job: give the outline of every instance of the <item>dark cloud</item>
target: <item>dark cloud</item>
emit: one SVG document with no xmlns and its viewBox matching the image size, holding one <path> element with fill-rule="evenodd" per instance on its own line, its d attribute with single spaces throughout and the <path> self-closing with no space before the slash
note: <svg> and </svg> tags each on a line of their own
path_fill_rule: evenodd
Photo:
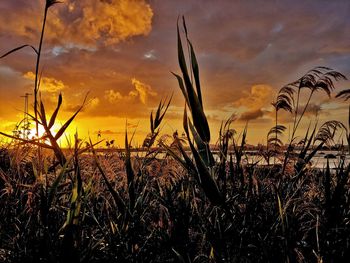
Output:
<svg viewBox="0 0 350 263">
<path fill-rule="evenodd" d="M 244 113 L 240 115 L 242 116 L 240 116 L 239 121 L 244 121 L 244 122 L 253 120 L 263 117 L 264 114 L 262 110 L 260 109 L 257 110 L 244 112 Z"/>
<path fill-rule="evenodd" d="M 318 116 L 322 109 L 322 105 L 317 104 L 313 103 L 310 103 L 307 107 L 305 111 L 305 115 L 308 116 Z M 300 114 L 304 111 L 305 105 L 300 105 L 298 112 L 298 114 Z"/>
<path fill-rule="evenodd" d="M 113 135 L 120 134 L 120 132 L 109 130 L 98 130 L 100 131 L 95 131 L 94 134 L 98 135 L 96 134 L 100 134 L 101 136 L 104 135 Z"/>
</svg>

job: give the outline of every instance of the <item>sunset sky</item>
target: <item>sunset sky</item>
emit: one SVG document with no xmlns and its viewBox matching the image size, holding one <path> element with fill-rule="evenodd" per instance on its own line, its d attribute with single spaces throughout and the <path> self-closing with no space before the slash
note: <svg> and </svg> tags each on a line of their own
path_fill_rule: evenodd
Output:
<svg viewBox="0 0 350 263">
<path fill-rule="evenodd" d="M 81 104 L 87 91 L 89 102 L 68 131 L 72 134 L 77 129 L 81 137 L 86 139 L 90 136 L 96 141 L 97 133 L 101 129 L 103 139 L 116 139 L 121 146 L 127 120 L 130 132 L 136 128 L 135 143 L 140 143 L 149 131 L 149 113 L 157 107 L 161 99 L 174 94 L 173 101 L 163 124 L 163 133 L 182 132 L 182 121 L 184 101 L 176 80 L 170 72 L 180 72 L 177 62 L 176 23 L 178 15 L 185 15 L 190 37 L 194 45 L 200 68 L 205 110 L 211 126 L 214 143 L 221 122 L 236 112 L 237 118 L 232 127 L 240 131 L 249 120 L 248 140 L 249 144 L 264 143 L 268 129 L 274 125 L 271 103 L 282 86 L 297 79 L 315 66 L 329 66 L 350 78 L 350 0 L 323 1 L 297 1 L 181 0 L 63 0 L 63 3 L 51 7 L 49 11 L 41 65 L 43 73 L 41 95 L 50 113 L 54 108 L 60 91 L 63 95 L 63 110 L 59 116 L 59 122 L 64 122 Z M 33 92 L 36 55 L 31 49 L 25 49 L 0 60 L 0 131 L 11 132 L 23 116 L 24 93 Z M 38 46 L 45 0 L 0 0 L 0 55 L 24 43 Z M 304 124 L 316 119 L 314 112 L 318 111 L 320 121 L 328 119 L 346 120 L 348 103 L 338 99 L 330 99 L 324 94 L 319 94 L 312 102 Z M 337 90 L 349 88 L 349 81 L 337 82 Z M 280 117 L 288 127 L 289 116 L 285 114 Z M 31 111 L 33 103 L 30 96 Z"/>
</svg>

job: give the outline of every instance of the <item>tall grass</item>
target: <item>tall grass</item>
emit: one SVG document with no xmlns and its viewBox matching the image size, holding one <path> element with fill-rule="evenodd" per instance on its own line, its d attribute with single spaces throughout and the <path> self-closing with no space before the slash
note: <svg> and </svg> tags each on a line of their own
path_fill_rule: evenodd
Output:
<svg viewBox="0 0 350 263">
<path fill-rule="evenodd" d="M 210 147 L 211 133 L 204 106 L 205 101 L 201 89 L 199 65 L 184 19 L 181 26 L 177 26 L 179 74 L 174 73 L 185 102 L 183 123 L 186 139 L 181 139 L 175 133 L 172 142 L 166 143 L 160 135 L 160 128 L 172 100 L 162 100 L 155 111 L 150 114 L 150 132 L 143 144 L 144 156 L 132 156 L 130 147 L 133 137 L 126 129 L 124 154 L 119 155 L 115 150 L 103 155 L 94 150 L 97 143 L 92 141 L 82 142 L 76 133 L 74 144 L 67 150 L 62 149 L 57 142 L 84 106 L 85 100 L 80 108 L 66 121 L 55 136 L 51 131 L 62 105 L 62 95 L 58 96 L 57 106 L 49 119 L 42 101 L 38 103 L 38 108 L 31 117 L 36 124 L 44 127 L 45 133 L 42 137 L 29 140 L 11 135 L 1 134 L 13 139 L 13 143 L 0 149 L 0 259 L 5 262 L 344 262 L 350 257 L 350 233 L 349 166 L 342 160 L 333 172 L 328 164 L 323 170 L 314 169 L 307 165 L 324 145 L 332 145 L 337 131 L 344 130 L 348 139 L 349 128 L 338 121 L 327 121 L 319 127 L 311 125 L 299 143 L 295 135 L 314 93 L 323 90 L 330 96 L 335 81 L 346 78 L 340 73 L 325 67 L 315 68 L 297 81 L 282 88 L 273 104 L 276 112 L 276 121 L 266 137 L 266 147 L 261 149 L 261 156 L 269 162 L 270 158 L 281 159 L 282 165 L 261 166 L 247 162 L 246 144 L 247 126 L 241 131 L 235 130 L 235 116 L 222 123 L 217 145 L 219 159 L 215 160 L 213 151 Z M 283 152 L 281 135 L 287 129 L 277 122 L 279 110 L 285 110 L 293 116 L 292 136 L 287 149 Z M 303 91 L 310 91 L 306 105 L 302 106 L 299 100 Z M 349 91 L 342 91 L 337 96 L 347 99 Z M 166 151 L 165 157 L 159 157 L 160 151 Z M 43 150 L 39 155 L 38 146 Z M 294 150 L 298 144 L 300 151 Z"/>
</svg>

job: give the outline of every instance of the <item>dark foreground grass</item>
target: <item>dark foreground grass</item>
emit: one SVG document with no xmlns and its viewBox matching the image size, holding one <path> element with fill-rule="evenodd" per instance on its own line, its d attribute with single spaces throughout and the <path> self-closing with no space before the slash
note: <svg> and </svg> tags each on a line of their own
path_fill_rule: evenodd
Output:
<svg viewBox="0 0 350 263">
<path fill-rule="evenodd" d="M 325 171 L 306 171 L 302 179 L 297 182 L 292 174 L 282 178 L 270 169 L 243 167 L 243 175 L 234 167 L 226 166 L 226 206 L 222 207 L 211 204 L 188 172 L 171 157 L 160 159 L 132 158 L 131 162 L 135 173 L 135 205 L 127 208 L 130 212 L 122 214 L 103 179 L 91 154 L 80 156 L 78 161 L 81 175 L 80 209 L 75 222 L 69 231 L 62 228 L 67 220 L 67 213 L 72 210 L 72 196 L 74 192 L 74 185 L 69 177 L 74 175 L 74 171 L 66 171 L 67 175 L 57 188 L 50 207 L 46 207 L 51 187 L 62 170 L 37 172 L 33 167 L 35 150 L 29 147 L 22 147 L 11 151 L 1 150 L 1 176 L 0 223 L 1 257 L 4 262 L 57 262 L 61 261 L 102 262 L 345 262 L 349 257 L 350 232 L 349 223 L 349 188 L 340 185 L 341 175 L 329 174 Z M 129 202 L 125 160 L 115 154 L 97 157 L 107 179 L 128 207 Z M 50 160 L 45 158 L 43 166 L 50 166 Z"/>
<path fill-rule="evenodd" d="M 209 146 L 212 137 L 204 109 L 204 102 L 202 97 L 199 68 L 193 46 L 189 39 L 186 25 L 183 19 L 185 49 L 178 29 L 178 58 L 181 74 L 173 73 L 178 83 L 186 104 L 184 111 L 183 126 L 186 138 L 179 138 L 175 133 L 171 144 L 161 140 L 159 128 L 172 99 L 162 101 L 155 112 L 150 114 L 150 133 L 143 144 L 146 154 L 142 157 L 132 157 L 130 152 L 132 136 L 126 131 L 124 153 L 97 154 L 94 149 L 97 143 L 81 141 L 77 133 L 68 153 L 59 146 L 58 140 L 81 110 L 86 102 L 64 124 L 55 135 L 51 130 L 62 104 L 62 95 L 58 96 L 57 107 L 48 119 L 44 104 L 35 95 L 33 122 L 45 128 L 45 134 L 40 138 L 29 139 L 0 133 L 12 139 L 11 143 L 0 148 L 0 261 L 9 262 L 315 262 L 347 262 L 350 257 L 350 230 L 349 167 L 342 159 L 334 173 L 328 166 L 322 170 L 313 170 L 308 164 L 320 149 L 334 144 L 334 138 L 340 132 L 350 142 L 349 126 L 335 120 L 328 121 L 321 125 L 310 125 L 303 138 L 295 136 L 305 113 L 315 93 L 320 92 L 330 96 L 338 80 L 346 79 L 344 75 L 327 67 L 316 67 L 297 80 L 281 88 L 273 105 L 275 109 L 275 126 L 268 132 L 266 146 L 260 148 L 259 154 L 270 165 L 265 167 L 245 162 L 247 127 L 239 134 L 234 128 L 234 116 L 221 125 L 217 146 L 219 159 L 215 160 L 213 152 Z M 286 128 L 278 122 L 278 113 L 282 110 L 289 112 L 293 120 L 292 134 L 287 148 L 283 148 L 281 137 Z M 57 2 L 47 0 L 41 39 L 38 50 L 34 49 L 37 55 L 34 95 L 39 91 L 38 71 L 47 9 Z M 338 97 L 349 99 L 350 90 L 339 92 Z M 167 156 L 157 159 L 158 149 L 165 150 Z M 25 45 L 6 53 L 3 57 L 22 49 Z M 302 104 L 301 97 L 308 99 Z"/>
</svg>

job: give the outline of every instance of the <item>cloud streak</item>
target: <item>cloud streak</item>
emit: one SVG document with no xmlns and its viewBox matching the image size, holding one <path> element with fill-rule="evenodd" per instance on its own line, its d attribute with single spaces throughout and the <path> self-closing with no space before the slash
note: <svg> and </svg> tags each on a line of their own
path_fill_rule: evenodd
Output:
<svg viewBox="0 0 350 263">
<path fill-rule="evenodd" d="M 239 120 L 244 122 L 248 121 L 255 120 L 264 116 L 264 114 L 262 110 L 260 109 L 256 109 L 258 110 L 249 111 L 242 113 L 239 119 Z"/>
</svg>

